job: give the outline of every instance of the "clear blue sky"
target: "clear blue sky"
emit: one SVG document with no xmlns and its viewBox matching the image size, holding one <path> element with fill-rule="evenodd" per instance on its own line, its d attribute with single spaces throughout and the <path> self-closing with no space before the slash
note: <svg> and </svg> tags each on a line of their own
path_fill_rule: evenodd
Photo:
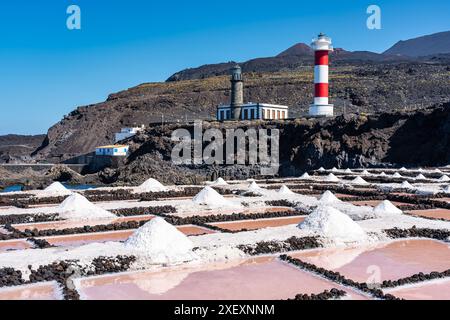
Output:
<svg viewBox="0 0 450 320">
<path fill-rule="evenodd" d="M 450 2 L 446 0 L 373 0 L 273 1 L 267 2 L 259 0 L 225 1 L 174 0 L 170 1 L 136 0 L 51 0 L 37 1 L 9 0 L 0 2 L 0 134 L 14 133 L 27 134 L 45 133 L 47 129 L 76 107 L 104 101 L 108 94 L 146 82 L 163 81 L 173 73 L 185 68 L 210 63 L 234 60 L 243 61 L 251 58 L 275 55 L 297 42 L 308 42 L 320 31 L 326 32 L 333 38 L 335 46 L 351 50 L 367 50 L 382 52 L 399 40 L 437 32 L 450 30 Z M 382 10 L 382 30 L 370 31 L 366 28 L 366 8 L 371 4 L 378 4 Z M 82 31 L 69 31 L 66 27 L 66 9 L 71 4 L 79 5 L 82 11 Z"/>
</svg>

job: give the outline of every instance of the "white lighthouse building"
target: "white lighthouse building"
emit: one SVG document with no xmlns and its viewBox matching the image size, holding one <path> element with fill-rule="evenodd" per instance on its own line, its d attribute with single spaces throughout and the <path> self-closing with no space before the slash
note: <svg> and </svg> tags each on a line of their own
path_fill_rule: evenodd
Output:
<svg viewBox="0 0 450 320">
<path fill-rule="evenodd" d="M 332 40 L 321 32 L 316 40 L 315 38 L 311 45 L 315 52 L 315 69 L 314 78 L 315 90 L 314 103 L 310 106 L 309 115 L 316 117 L 332 117 L 334 114 L 334 106 L 329 103 L 329 53 L 333 51 Z"/>
</svg>

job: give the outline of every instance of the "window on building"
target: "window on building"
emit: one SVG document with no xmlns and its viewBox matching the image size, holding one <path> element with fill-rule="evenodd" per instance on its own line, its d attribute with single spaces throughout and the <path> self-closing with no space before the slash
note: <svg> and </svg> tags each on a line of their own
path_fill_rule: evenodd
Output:
<svg viewBox="0 0 450 320">
<path fill-rule="evenodd" d="M 282 111 L 282 119 L 286 119 L 286 111 Z"/>
<path fill-rule="evenodd" d="M 281 117 L 279 109 L 277 112 L 277 119 L 280 119 Z"/>
<path fill-rule="evenodd" d="M 223 119 L 231 119 L 231 112 L 232 111 L 228 110 L 226 112 L 226 117 Z"/>
<path fill-rule="evenodd" d="M 275 119 L 276 115 L 275 110 L 272 110 L 272 115 L 271 119 Z"/>
<path fill-rule="evenodd" d="M 251 109 L 250 112 L 250 119 L 255 119 L 256 118 L 255 113 L 255 109 Z"/>
<path fill-rule="evenodd" d="M 244 109 L 243 116 L 244 121 L 246 119 L 248 119 L 248 110 L 246 109 Z"/>
</svg>

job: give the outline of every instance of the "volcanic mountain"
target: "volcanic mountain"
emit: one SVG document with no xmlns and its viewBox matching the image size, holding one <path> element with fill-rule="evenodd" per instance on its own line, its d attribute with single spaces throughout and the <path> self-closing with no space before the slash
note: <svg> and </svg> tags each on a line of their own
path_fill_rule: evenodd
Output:
<svg viewBox="0 0 450 320">
<path fill-rule="evenodd" d="M 384 52 L 384 55 L 399 55 L 413 57 L 420 57 L 441 54 L 450 53 L 450 31 L 448 31 L 420 37 L 404 41 L 400 41 L 388 50 Z"/>
</svg>

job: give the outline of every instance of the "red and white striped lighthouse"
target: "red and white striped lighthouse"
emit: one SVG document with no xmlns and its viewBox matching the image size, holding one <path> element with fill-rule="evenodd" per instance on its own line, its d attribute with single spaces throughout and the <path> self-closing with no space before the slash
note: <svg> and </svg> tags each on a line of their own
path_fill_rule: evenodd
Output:
<svg viewBox="0 0 450 320">
<path fill-rule="evenodd" d="M 314 103 L 310 107 L 309 115 L 317 117 L 332 117 L 334 114 L 333 105 L 329 104 L 329 53 L 333 51 L 331 39 L 325 35 L 321 33 L 316 40 L 315 38 L 311 45 L 315 52 L 315 73 L 314 77 L 315 91 Z"/>
</svg>

